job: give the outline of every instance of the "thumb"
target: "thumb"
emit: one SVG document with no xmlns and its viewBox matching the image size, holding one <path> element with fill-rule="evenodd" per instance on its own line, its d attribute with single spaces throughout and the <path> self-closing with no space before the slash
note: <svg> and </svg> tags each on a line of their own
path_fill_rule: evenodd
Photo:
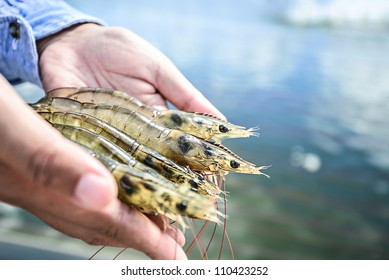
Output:
<svg viewBox="0 0 389 280">
<path fill-rule="evenodd" d="M 112 200 L 116 199 L 117 195 L 117 187 L 114 186 L 115 182 L 110 178 L 102 174 L 98 174 L 91 172 L 82 175 L 79 179 L 76 185 L 74 192 L 74 196 L 77 201 L 83 206 L 90 209 L 94 209 L 99 210 L 103 208 L 109 204 Z"/>
<path fill-rule="evenodd" d="M 0 113 L 0 127 L 2 142 L 0 149 L 0 160 L 5 163 L 18 174 L 32 183 L 25 188 L 46 188 L 69 196 L 78 203 L 86 208 L 99 209 L 106 206 L 117 197 L 117 186 L 112 176 L 105 167 L 76 144 L 64 138 L 49 124 L 45 121 L 20 99 L 11 87 L 0 78 L 0 88 L 6 91 L 6 94 L 0 94 L 0 105 L 2 109 Z M 33 190 L 27 193 L 35 194 Z"/>
<path fill-rule="evenodd" d="M 86 208 L 98 210 L 108 205 L 117 197 L 117 188 L 112 176 L 98 161 L 85 152 L 77 145 L 64 138 L 60 135 L 56 135 L 53 139 L 51 146 L 41 146 L 42 141 L 37 145 L 26 151 L 25 157 L 26 159 L 25 164 L 20 166 L 25 168 L 25 173 L 36 185 L 59 192 L 71 197 L 77 203 Z"/>
</svg>

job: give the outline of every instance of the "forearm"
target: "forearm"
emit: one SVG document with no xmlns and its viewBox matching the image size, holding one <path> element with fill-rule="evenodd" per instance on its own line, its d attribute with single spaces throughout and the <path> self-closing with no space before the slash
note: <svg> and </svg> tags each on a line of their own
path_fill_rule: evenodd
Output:
<svg viewBox="0 0 389 280">
<path fill-rule="evenodd" d="M 100 20 L 77 11 L 62 1 L 41 0 L 35 1 L 6 1 L 0 0 L 0 40 L 1 44 L 0 53 L 0 73 L 13 84 L 28 81 L 41 86 L 38 64 L 38 55 L 36 45 L 36 41 L 58 32 L 71 26 L 82 23 L 89 22 L 100 24 L 105 24 Z"/>
</svg>

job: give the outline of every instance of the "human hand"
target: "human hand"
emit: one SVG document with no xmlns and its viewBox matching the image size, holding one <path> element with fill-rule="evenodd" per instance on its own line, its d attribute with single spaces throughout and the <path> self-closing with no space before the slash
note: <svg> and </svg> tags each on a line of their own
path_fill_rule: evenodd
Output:
<svg viewBox="0 0 389 280">
<path fill-rule="evenodd" d="M 187 259 L 181 247 L 184 243 L 184 238 L 181 232 L 177 232 L 172 229 L 164 231 L 156 222 L 134 209 L 117 200 L 117 187 L 111 175 L 106 168 L 75 144 L 63 137 L 41 118 L 19 98 L 13 89 L 0 74 L 0 132 L 1 136 L 0 155 L 0 201 L 21 207 L 34 214 L 53 227 L 60 231 L 94 245 L 108 245 L 133 248 L 144 252 L 153 259 Z"/>
<path fill-rule="evenodd" d="M 182 110 L 209 113 L 219 117 L 225 118 L 181 73 L 168 58 L 157 49 L 137 35 L 125 29 L 104 27 L 94 24 L 83 24 L 72 27 L 38 42 L 38 50 L 40 54 L 40 67 L 43 86 L 48 91 L 55 88 L 68 86 L 77 87 L 81 86 L 111 88 L 121 90 L 128 93 L 149 105 L 161 108 L 166 108 L 166 100 Z"/>
<path fill-rule="evenodd" d="M 222 114 L 185 78 L 169 59 L 154 47 L 130 31 L 120 28 L 108 28 L 93 24 L 82 24 L 67 29 L 37 42 L 40 59 L 39 63 L 43 85 L 46 91 L 65 86 L 79 87 L 83 86 L 92 87 L 114 88 L 129 93 L 149 105 L 167 109 L 166 101 L 169 101 L 179 109 L 189 111 L 205 112 L 224 118 Z M 139 236 L 133 235 L 134 240 Z"/>
<path fill-rule="evenodd" d="M 169 101 L 180 110 L 209 113 L 221 118 L 225 118 L 180 72 L 169 59 L 157 49 L 135 34 L 122 28 L 108 28 L 93 24 L 82 24 L 67 29 L 37 42 L 40 59 L 39 63 L 42 82 L 46 91 L 65 86 L 79 87 L 83 86 L 92 87 L 114 88 L 128 93 L 149 105 L 163 109 L 167 108 L 166 101 Z M 133 235 L 135 240 L 140 236 Z"/>
</svg>

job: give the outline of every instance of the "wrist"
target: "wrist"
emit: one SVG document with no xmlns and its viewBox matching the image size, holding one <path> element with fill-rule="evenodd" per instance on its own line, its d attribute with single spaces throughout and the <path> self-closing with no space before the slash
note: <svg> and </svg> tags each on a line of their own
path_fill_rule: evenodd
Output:
<svg viewBox="0 0 389 280">
<path fill-rule="evenodd" d="M 62 30 L 58 32 L 43 38 L 36 41 L 37 49 L 39 57 L 41 57 L 43 52 L 47 49 L 47 47 L 51 45 L 56 42 L 63 41 L 67 41 L 68 38 L 72 38 L 74 34 L 75 35 L 74 37 L 76 42 L 81 38 L 79 33 L 88 32 L 93 29 L 100 28 L 102 28 L 102 26 L 95 23 L 79 23 L 81 24 L 76 24 Z"/>
</svg>

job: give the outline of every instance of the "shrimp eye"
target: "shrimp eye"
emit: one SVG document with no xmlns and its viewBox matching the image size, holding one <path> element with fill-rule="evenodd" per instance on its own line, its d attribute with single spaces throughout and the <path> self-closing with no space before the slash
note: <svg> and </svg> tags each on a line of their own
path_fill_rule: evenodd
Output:
<svg viewBox="0 0 389 280">
<path fill-rule="evenodd" d="M 183 202 L 180 202 L 176 204 L 176 208 L 180 211 L 181 211 L 181 212 L 186 210 L 187 206 L 187 204 L 184 200 Z"/>
<path fill-rule="evenodd" d="M 231 168 L 235 168 L 233 169 L 239 168 L 240 164 L 241 163 L 236 162 L 235 160 L 231 160 L 230 163 Z"/>
<path fill-rule="evenodd" d="M 229 132 L 229 130 L 226 126 L 222 125 L 219 125 L 219 131 L 223 133 L 225 133 Z"/>
</svg>

